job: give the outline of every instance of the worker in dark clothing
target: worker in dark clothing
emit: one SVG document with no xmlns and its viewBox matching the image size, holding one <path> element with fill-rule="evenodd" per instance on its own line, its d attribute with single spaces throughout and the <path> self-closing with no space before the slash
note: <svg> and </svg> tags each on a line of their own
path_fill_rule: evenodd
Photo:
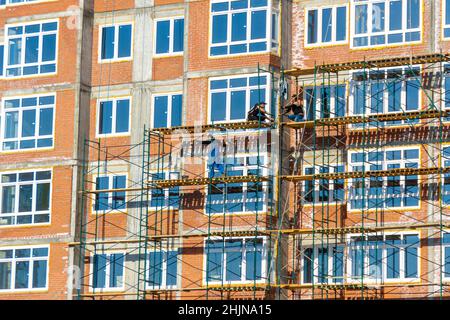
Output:
<svg viewBox="0 0 450 320">
<path fill-rule="evenodd" d="M 250 121 L 273 122 L 274 121 L 270 113 L 268 113 L 265 109 L 266 104 L 265 102 L 261 102 L 256 104 L 250 110 L 248 113 L 247 120 Z"/>
<path fill-rule="evenodd" d="M 291 120 L 296 122 L 300 122 L 304 120 L 304 110 L 302 102 L 301 95 L 299 94 L 294 94 L 288 104 L 288 105 L 285 106 L 285 110 L 283 114 L 287 115 L 287 117 Z"/>
</svg>

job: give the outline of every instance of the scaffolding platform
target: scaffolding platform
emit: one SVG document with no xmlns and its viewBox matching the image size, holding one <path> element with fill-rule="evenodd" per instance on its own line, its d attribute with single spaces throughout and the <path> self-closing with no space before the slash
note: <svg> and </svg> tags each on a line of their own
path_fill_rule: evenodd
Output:
<svg viewBox="0 0 450 320">
<path fill-rule="evenodd" d="M 430 168 L 400 168 L 384 170 L 362 171 L 345 172 L 325 173 L 321 173 L 309 175 L 289 175 L 280 177 L 284 180 L 291 181 L 291 182 L 308 181 L 325 179 L 329 180 L 350 179 L 380 177 L 410 176 L 417 175 L 424 175 L 443 174 L 450 173 L 450 167 L 434 167 Z"/>
<path fill-rule="evenodd" d="M 396 57 L 363 61 L 365 60 L 359 61 L 331 64 L 325 64 L 311 68 L 295 68 L 290 70 L 286 70 L 284 74 L 296 77 L 308 75 L 313 75 L 317 73 L 324 73 L 328 72 L 332 73 L 336 73 L 341 71 L 358 70 L 366 68 L 384 68 L 401 66 L 423 64 L 445 62 L 450 60 L 450 54 L 429 54 L 427 55 L 421 55 L 406 57 Z"/>
<path fill-rule="evenodd" d="M 328 118 L 323 118 L 311 121 L 293 122 L 283 122 L 284 126 L 294 129 L 301 129 L 305 128 L 310 129 L 315 127 L 328 126 L 339 126 L 351 124 L 372 123 L 407 120 L 426 119 L 431 119 L 445 117 L 450 117 L 450 111 L 428 110 L 423 111 L 409 111 L 392 113 L 378 114 L 362 116 L 351 116 Z M 354 128 L 358 130 L 363 128 Z"/>
<path fill-rule="evenodd" d="M 245 121 L 241 122 L 232 122 L 226 123 L 206 124 L 202 125 L 182 126 L 176 126 L 168 128 L 155 128 L 151 130 L 151 132 L 158 133 L 165 135 L 173 134 L 192 133 L 199 133 L 216 130 L 220 131 L 229 130 L 235 130 L 258 129 L 271 128 L 273 125 L 273 123 L 269 123 L 256 121 Z"/>
</svg>

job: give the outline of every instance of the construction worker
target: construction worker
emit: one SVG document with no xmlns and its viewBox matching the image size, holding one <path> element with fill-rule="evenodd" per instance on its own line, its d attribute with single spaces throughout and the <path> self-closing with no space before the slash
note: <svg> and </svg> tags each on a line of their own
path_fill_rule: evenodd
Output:
<svg viewBox="0 0 450 320">
<path fill-rule="evenodd" d="M 302 101 L 301 96 L 300 94 L 293 94 L 289 103 L 285 106 L 285 110 L 283 114 L 288 116 L 287 117 L 291 120 L 296 122 L 300 122 L 304 120 L 304 109 Z"/>
<path fill-rule="evenodd" d="M 220 176 L 224 175 L 225 171 L 225 166 L 223 160 L 223 146 L 222 142 L 218 142 L 214 137 L 211 137 L 207 144 L 209 144 L 208 156 L 207 160 L 208 168 L 208 178 L 214 178 L 216 175 L 217 170 Z"/>
<path fill-rule="evenodd" d="M 265 106 L 268 105 L 264 102 L 260 102 L 256 104 L 255 104 L 252 109 L 248 112 L 247 120 L 250 121 L 272 122 L 274 121 L 270 113 L 269 113 L 265 110 Z"/>
</svg>

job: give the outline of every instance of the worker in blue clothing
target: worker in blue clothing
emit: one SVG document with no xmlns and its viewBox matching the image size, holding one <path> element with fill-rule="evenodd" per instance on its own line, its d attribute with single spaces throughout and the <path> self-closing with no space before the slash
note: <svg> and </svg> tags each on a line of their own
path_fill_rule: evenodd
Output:
<svg viewBox="0 0 450 320">
<path fill-rule="evenodd" d="M 225 172 L 225 166 L 223 160 L 223 145 L 217 141 L 214 137 L 210 137 L 212 138 L 206 143 L 209 145 L 208 150 L 207 164 L 208 166 L 208 178 L 213 178 L 217 176 L 222 176 Z M 217 171 L 218 175 L 215 175 Z"/>
</svg>

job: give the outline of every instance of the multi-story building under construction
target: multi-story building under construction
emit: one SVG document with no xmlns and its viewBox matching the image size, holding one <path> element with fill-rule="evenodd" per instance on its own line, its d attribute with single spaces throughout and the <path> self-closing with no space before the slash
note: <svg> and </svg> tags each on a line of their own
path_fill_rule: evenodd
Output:
<svg viewBox="0 0 450 320">
<path fill-rule="evenodd" d="M 0 19 L 4 31 L 1 43 L 0 170 L 0 299 L 441 299 L 450 297 L 450 0 L 188 0 L 0 0 Z M 254 106 L 263 104 L 272 119 L 250 118 Z M 286 108 L 294 99 L 301 113 L 289 114 Z"/>
</svg>

